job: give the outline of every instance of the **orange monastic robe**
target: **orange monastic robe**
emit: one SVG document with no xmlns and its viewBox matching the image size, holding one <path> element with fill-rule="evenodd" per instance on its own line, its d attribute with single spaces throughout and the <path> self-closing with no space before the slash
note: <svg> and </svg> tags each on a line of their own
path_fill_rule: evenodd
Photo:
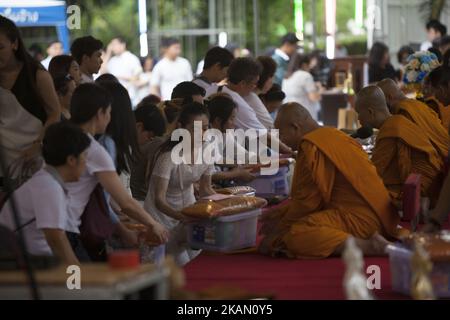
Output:
<svg viewBox="0 0 450 320">
<path fill-rule="evenodd" d="M 420 128 L 430 140 L 435 148 L 439 153 L 442 158 L 447 158 L 449 149 L 450 141 L 448 131 L 448 129 L 445 129 L 437 113 L 432 110 L 432 109 L 422 102 L 414 99 L 404 99 L 395 105 L 395 113 L 405 116 Z"/>
<path fill-rule="evenodd" d="M 423 130 L 405 117 L 399 115 L 395 115 L 387 119 L 380 129 L 377 138 L 376 144 L 373 150 L 372 160 L 379 174 L 394 200 L 399 206 L 401 199 L 401 194 L 404 183 L 411 173 L 416 173 L 422 175 L 422 196 L 429 197 L 433 205 L 439 195 L 444 169 L 444 161 L 432 144 L 431 145 L 430 139 Z"/>
<path fill-rule="evenodd" d="M 450 130 L 450 106 L 445 106 L 438 100 L 434 97 L 430 97 L 425 99 L 425 103 L 432 109 L 437 113 L 445 129 L 448 131 Z"/>
<path fill-rule="evenodd" d="M 295 258 L 315 259 L 329 257 L 350 235 L 368 240 L 376 231 L 384 235 L 396 235 L 399 216 L 393 206 L 388 192 L 367 155 L 358 143 L 343 133 L 333 128 L 322 127 L 304 136 L 299 148 L 299 154 L 294 175 L 290 202 L 277 212 L 272 213 L 270 217 L 262 218 L 265 222 L 262 229 L 266 236 L 262 242 L 262 251 L 274 255 L 282 253 Z"/>
</svg>

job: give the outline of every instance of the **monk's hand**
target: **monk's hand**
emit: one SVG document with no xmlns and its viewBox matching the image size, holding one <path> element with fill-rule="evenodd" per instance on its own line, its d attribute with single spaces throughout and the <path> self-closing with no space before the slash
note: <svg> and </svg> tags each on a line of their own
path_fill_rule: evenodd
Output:
<svg viewBox="0 0 450 320">
<path fill-rule="evenodd" d="M 238 167 L 234 169 L 232 169 L 236 171 L 236 176 L 239 181 L 246 182 L 250 182 L 254 180 L 255 179 L 255 175 L 252 174 L 252 169 L 245 168 L 243 167 Z"/>
</svg>

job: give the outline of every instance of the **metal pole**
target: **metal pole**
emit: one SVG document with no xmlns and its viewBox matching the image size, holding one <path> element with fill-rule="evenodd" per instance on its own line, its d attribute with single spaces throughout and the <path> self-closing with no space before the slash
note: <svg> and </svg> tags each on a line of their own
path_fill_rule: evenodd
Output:
<svg viewBox="0 0 450 320">
<path fill-rule="evenodd" d="M 259 52 L 259 15 L 258 0 L 253 0 L 253 17 L 254 27 L 253 25 L 254 33 L 254 55 L 257 56 L 258 56 Z"/>
<path fill-rule="evenodd" d="M 314 49 L 318 48 L 317 47 L 317 18 L 316 14 L 317 10 L 317 3 L 316 1 L 312 1 L 311 6 L 313 23 L 312 28 L 313 26 L 312 33 L 312 40 Z"/>
<path fill-rule="evenodd" d="M 209 0 L 208 8 L 209 14 L 209 29 L 215 29 L 217 28 L 216 13 L 216 0 Z M 209 37 L 209 44 L 216 44 L 217 40 L 216 41 L 216 36 L 212 34 L 210 34 Z"/>
<path fill-rule="evenodd" d="M 152 32 L 152 39 L 154 51 L 154 56 L 155 58 L 159 58 L 160 53 L 159 24 L 159 15 L 158 4 L 158 0 L 151 0 L 152 12 Z"/>
</svg>

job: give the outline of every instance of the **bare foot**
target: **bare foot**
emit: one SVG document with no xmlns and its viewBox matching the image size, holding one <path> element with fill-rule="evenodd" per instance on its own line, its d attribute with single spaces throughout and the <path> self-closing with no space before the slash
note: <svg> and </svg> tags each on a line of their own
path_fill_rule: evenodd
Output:
<svg viewBox="0 0 450 320">
<path fill-rule="evenodd" d="M 368 239 L 355 238 L 356 245 L 360 248 L 364 256 L 383 256 L 387 254 L 386 247 L 391 243 L 378 233 L 376 233 Z M 341 256 L 345 249 L 345 242 L 338 246 L 335 250 L 331 256 Z"/>
<path fill-rule="evenodd" d="M 369 241 L 371 242 L 375 255 L 385 255 L 387 254 L 386 249 L 389 244 L 392 244 L 389 241 L 378 233 L 375 233 L 370 239 Z"/>
</svg>

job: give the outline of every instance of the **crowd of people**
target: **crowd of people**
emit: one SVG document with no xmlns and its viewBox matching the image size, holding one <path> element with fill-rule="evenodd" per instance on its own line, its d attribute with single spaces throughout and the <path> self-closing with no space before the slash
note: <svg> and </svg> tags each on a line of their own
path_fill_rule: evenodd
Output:
<svg viewBox="0 0 450 320">
<path fill-rule="evenodd" d="M 355 140 L 335 129 L 320 126 L 320 101 L 323 88 L 314 71 L 321 62 L 319 54 L 299 54 L 296 34 L 287 34 L 271 56 L 239 57 L 226 48 L 211 47 L 205 55 L 201 72 L 194 78 L 190 63 L 181 56 L 181 45 L 177 39 L 165 39 L 161 58 L 156 62 L 149 57 L 141 61 L 127 49 L 126 41 L 120 37 L 113 39 L 105 50 L 103 42 L 90 35 L 74 39 L 68 56 L 62 53 L 62 47 L 56 42 L 49 45 L 47 59 L 38 61 L 26 50 L 18 28 L 10 19 L 0 16 L 0 158 L 0 185 L 4 193 L 0 224 L 24 233 L 28 252 L 34 255 L 54 255 L 69 265 L 87 261 L 105 261 L 109 251 L 125 247 L 137 247 L 145 236 L 146 242 L 156 246 L 164 244 L 167 254 L 173 255 L 178 265 L 184 265 L 200 253 L 186 244 L 186 218 L 180 211 L 200 198 L 215 194 L 215 188 L 248 183 L 256 177 L 243 165 L 174 163 L 171 152 L 179 142 L 169 139 L 174 129 L 186 129 L 194 140 L 194 123 L 201 123 L 202 133 L 211 127 L 225 136 L 228 129 L 258 129 L 266 137 L 266 148 L 257 152 L 298 156 L 289 204 L 264 216 L 262 253 L 302 258 L 322 258 L 341 253 L 345 238 L 352 234 L 366 254 L 380 254 L 388 239 L 399 236 L 397 209 L 402 198 L 401 187 L 409 174 L 414 172 L 422 174 L 422 195 L 430 198 L 435 210 L 426 229 L 435 230 L 441 226 L 450 205 L 446 197 L 450 188 L 450 179 L 446 178 L 439 198 L 449 145 L 448 130 L 439 111 L 450 104 L 449 54 L 446 30 L 434 22 L 426 26 L 433 35 L 432 48 L 438 48 L 442 65 L 430 72 L 425 81 L 428 103 L 407 98 L 402 92 L 399 77 L 389 61 L 389 51 L 386 45 L 377 42 L 369 53 L 369 70 L 370 84 L 356 95 L 356 108 L 361 124 L 380 129 L 371 162 Z M 258 161 L 262 155 L 235 141 L 234 146 L 245 153 L 247 161 Z M 412 49 L 404 46 L 397 58 L 402 66 Z M 136 232 L 127 226 L 131 222 L 142 224 L 146 232 Z M 101 231 L 90 228 L 93 220 L 103 221 Z M 195 159 L 200 151 L 193 147 L 188 157 Z M 19 213 L 19 225 L 14 218 L 14 212 Z M 280 136 L 274 135 L 271 129 L 279 129 Z M 229 157 L 221 145 L 222 157 Z"/>
</svg>

